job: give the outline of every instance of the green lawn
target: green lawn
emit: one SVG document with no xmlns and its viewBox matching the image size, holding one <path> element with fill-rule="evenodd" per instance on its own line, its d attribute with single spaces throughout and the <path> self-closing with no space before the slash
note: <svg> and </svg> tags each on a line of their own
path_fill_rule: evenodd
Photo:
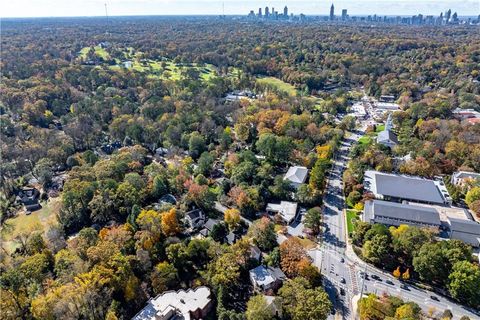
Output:
<svg viewBox="0 0 480 320">
<path fill-rule="evenodd" d="M 110 59 L 110 55 L 109 54 L 105 49 L 100 47 L 101 46 L 96 46 L 94 47 L 95 53 L 96 55 L 106 60 Z M 91 47 L 84 47 L 80 52 L 80 56 L 84 58 L 86 58 L 87 55 L 90 50 Z"/>
<path fill-rule="evenodd" d="M 354 219 L 358 219 L 358 215 L 357 211 L 353 210 L 347 210 L 347 228 L 348 234 L 349 234 L 354 231 L 354 226 L 353 221 Z"/>
<path fill-rule="evenodd" d="M 133 48 L 129 47 L 124 50 L 124 61 L 132 61 L 132 69 L 139 72 L 146 73 L 148 77 L 160 79 L 177 81 L 182 79 L 184 73 L 192 69 L 198 72 L 199 78 L 204 81 L 207 82 L 218 76 L 217 69 L 214 65 L 208 64 L 201 64 L 193 63 L 189 64 L 175 63 L 169 59 L 154 60 L 152 59 L 142 59 L 143 55 L 141 51 L 135 51 Z M 98 46 L 94 46 L 95 54 L 106 60 L 110 59 L 108 52 L 104 49 Z M 115 58 L 117 65 L 109 66 L 112 70 L 123 70 L 122 60 Z M 236 68 L 232 68 L 229 77 L 237 77 L 240 73 L 240 69 Z M 91 47 L 84 47 L 80 52 L 80 57 L 85 58 Z"/>
<path fill-rule="evenodd" d="M 297 91 L 294 86 L 274 77 L 265 77 L 263 78 L 257 79 L 257 83 L 286 93 L 290 95 L 291 96 L 295 96 L 297 95 Z"/>
<path fill-rule="evenodd" d="M 61 203 L 61 196 L 54 198 L 52 198 L 46 202 L 41 203 L 42 207 L 40 210 L 32 212 L 30 215 L 26 215 L 22 209 L 17 216 L 6 220 L 6 225 L 9 225 L 8 230 L 6 229 L 2 230 L 2 247 L 9 252 L 13 252 L 18 245 L 13 241 L 16 236 L 23 233 L 30 233 L 34 231 L 44 231 L 51 225 L 58 224 L 56 216 L 60 209 Z"/>
<path fill-rule="evenodd" d="M 378 124 L 377 126 L 376 124 L 375 132 L 378 133 L 385 130 L 385 125 L 383 124 Z"/>
<path fill-rule="evenodd" d="M 361 144 L 370 144 L 372 140 L 372 138 L 370 136 L 366 135 L 364 136 L 363 136 L 357 141 Z"/>
</svg>

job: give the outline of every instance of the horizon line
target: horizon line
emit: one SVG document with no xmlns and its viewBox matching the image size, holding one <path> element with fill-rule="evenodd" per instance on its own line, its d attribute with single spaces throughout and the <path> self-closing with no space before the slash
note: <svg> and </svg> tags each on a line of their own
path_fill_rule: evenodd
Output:
<svg viewBox="0 0 480 320">
<path fill-rule="evenodd" d="M 218 14 L 211 13 L 213 14 L 151 14 L 129 15 L 109 15 L 108 18 L 131 17 L 223 17 L 243 17 L 247 18 L 247 14 Z M 6 17 L 0 16 L 0 19 L 42 19 L 65 18 L 105 18 L 105 15 L 81 15 L 77 16 L 71 15 L 73 16 L 8 16 Z M 438 16 L 440 15 L 422 14 L 421 12 L 413 15 L 409 14 L 397 15 L 376 13 L 364 14 L 349 14 L 350 17 L 366 17 L 375 15 L 379 16 L 394 17 L 412 17 L 421 14 L 424 16 Z M 301 12 L 293 15 L 296 16 L 303 15 L 307 17 L 329 17 L 329 14 L 306 14 Z M 458 15 L 458 17 L 475 17 L 480 16 L 480 14 L 473 14 L 469 15 Z M 336 15 L 334 16 L 340 17 L 340 15 Z"/>
</svg>

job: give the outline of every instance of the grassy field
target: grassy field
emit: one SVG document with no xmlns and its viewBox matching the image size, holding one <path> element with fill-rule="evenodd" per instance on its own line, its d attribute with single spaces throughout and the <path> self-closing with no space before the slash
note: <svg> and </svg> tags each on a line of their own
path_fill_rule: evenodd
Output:
<svg viewBox="0 0 480 320">
<path fill-rule="evenodd" d="M 378 124 L 377 126 L 376 124 L 375 133 L 378 133 L 385 130 L 385 125 L 383 124 Z"/>
<path fill-rule="evenodd" d="M 385 125 L 383 124 L 378 124 L 377 126 L 376 124 L 375 131 L 373 132 L 371 132 L 364 136 L 363 136 L 358 140 L 360 144 L 369 144 L 377 137 L 378 133 L 384 130 L 385 129 Z"/>
<path fill-rule="evenodd" d="M 354 231 L 354 226 L 353 221 L 354 219 L 358 219 L 358 213 L 354 210 L 347 210 L 347 230 L 349 234 Z"/>
<path fill-rule="evenodd" d="M 94 47 L 95 53 L 96 55 L 106 60 L 110 59 L 110 55 L 109 54 L 105 49 L 100 47 L 101 46 L 96 46 Z M 80 55 L 82 58 L 86 58 L 88 53 L 89 52 L 91 47 L 85 47 L 80 51 Z"/>
<path fill-rule="evenodd" d="M 16 217 L 6 220 L 6 224 L 10 227 L 8 229 L 2 230 L 2 246 L 9 252 L 13 252 L 17 246 L 14 240 L 16 236 L 25 233 L 30 233 L 34 231 L 45 231 L 48 227 L 57 223 L 56 214 L 59 212 L 61 204 L 61 197 L 55 197 L 57 198 L 52 198 L 46 202 L 42 202 L 42 209 L 31 213 L 30 215 L 26 215 L 24 211 L 19 212 Z"/>
<path fill-rule="evenodd" d="M 268 87 L 284 92 L 290 95 L 291 96 L 295 96 L 297 95 L 297 91 L 294 86 L 274 77 L 265 77 L 263 78 L 257 79 L 257 83 L 264 86 Z"/>
<path fill-rule="evenodd" d="M 312 249 L 316 247 L 316 243 L 309 239 L 305 238 L 299 238 L 301 245 L 307 250 Z"/>
<path fill-rule="evenodd" d="M 372 140 L 372 138 L 370 136 L 366 135 L 364 136 L 363 136 L 357 141 L 361 144 L 370 144 Z"/>
<path fill-rule="evenodd" d="M 123 53 L 124 59 L 115 58 L 117 65 L 109 66 L 110 69 L 118 71 L 124 69 L 123 62 L 127 61 L 131 61 L 132 65 L 131 69 L 139 72 L 146 73 L 148 77 L 157 79 L 177 81 L 185 78 L 186 73 L 193 70 L 197 72 L 200 79 L 207 82 L 219 76 L 217 67 L 210 64 L 202 64 L 192 63 L 188 64 L 184 63 L 176 63 L 169 59 L 165 58 L 159 60 L 149 59 L 144 59 L 143 52 L 134 50 L 132 47 L 127 47 Z M 105 59 L 105 60 L 110 59 L 110 56 L 106 50 L 98 46 L 94 47 L 96 55 Z M 238 77 L 241 73 L 240 69 L 234 67 L 230 67 L 228 77 Z M 80 57 L 86 57 L 91 47 L 84 47 L 80 52 Z"/>
</svg>

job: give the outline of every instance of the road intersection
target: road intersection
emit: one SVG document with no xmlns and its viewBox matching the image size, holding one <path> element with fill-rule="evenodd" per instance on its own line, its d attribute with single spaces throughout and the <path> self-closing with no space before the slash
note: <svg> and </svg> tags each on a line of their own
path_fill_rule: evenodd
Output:
<svg viewBox="0 0 480 320">
<path fill-rule="evenodd" d="M 345 211 L 345 202 L 342 189 L 342 176 L 347 164 L 350 149 L 365 132 L 368 121 L 361 121 L 360 129 L 343 141 L 334 159 L 326 185 L 324 200 L 324 229 L 322 243 L 318 248 L 308 251 L 314 263 L 320 270 L 323 276 L 325 288 L 334 303 L 337 317 L 344 319 L 355 319 L 354 301 L 358 300 L 363 288 L 363 294 L 374 293 L 378 295 L 385 293 L 398 296 L 407 301 L 412 301 L 416 303 L 427 313 L 435 313 L 442 312 L 447 309 L 451 310 L 455 320 L 466 314 L 471 319 L 480 319 L 480 315 L 447 298 L 413 285 L 408 285 L 399 281 L 388 272 L 383 271 L 365 263 L 357 257 L 348 243 L 346 228 Z"/>
</svg>

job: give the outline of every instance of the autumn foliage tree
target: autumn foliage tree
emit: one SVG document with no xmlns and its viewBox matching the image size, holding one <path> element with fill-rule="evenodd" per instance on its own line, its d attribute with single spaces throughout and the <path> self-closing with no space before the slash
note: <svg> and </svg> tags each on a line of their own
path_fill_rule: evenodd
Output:
<svg viewBox="0 0 480 320">
<path fill-rule="evenodd" d="M 294 277 L 299 274 L 300 268 L 304 264 L 301 260 L 307 259 L 307 256 L 304 248 L 303 248 L 299 239 L 295 237 L 291 237 L 286 240 L 280 245 L 280 254 L 281 260 L 280 264 L 283 271 L 289 277 Z"/>
<path fill-rule="evenodd" d="M 161 214 L 161 226 L 163 233 L 167 236 L 171 236 L 175 235 L 179 233 L 181 229 L 180 228 L 177 216 L 177 213 L 175 208 L 173 208 Z"/>
</svg>

